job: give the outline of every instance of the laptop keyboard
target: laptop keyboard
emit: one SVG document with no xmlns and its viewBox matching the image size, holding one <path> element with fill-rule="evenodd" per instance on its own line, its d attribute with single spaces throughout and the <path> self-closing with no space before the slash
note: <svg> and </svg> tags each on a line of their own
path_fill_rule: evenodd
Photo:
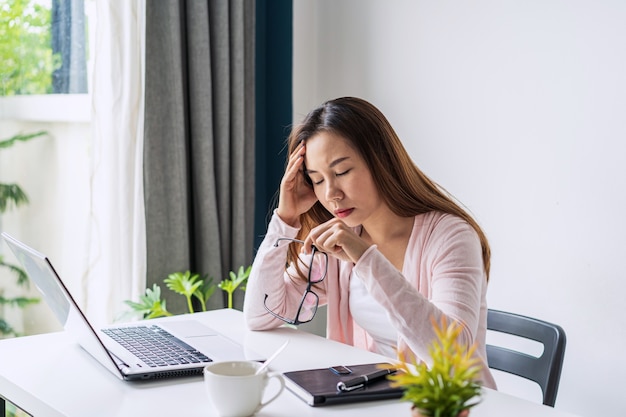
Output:
<svg viewBox="0 0 626 417">
<path fill-rule="evenodd" d="M 103 332 L 134 354 L 150 367 L 186 364 L 193 363 L 200 364 L 206 362 L 212 362 L 210 358 L 195 349 L 158 326 L 152 325 L 144 326 L 103 329 Z"/>
</svg>

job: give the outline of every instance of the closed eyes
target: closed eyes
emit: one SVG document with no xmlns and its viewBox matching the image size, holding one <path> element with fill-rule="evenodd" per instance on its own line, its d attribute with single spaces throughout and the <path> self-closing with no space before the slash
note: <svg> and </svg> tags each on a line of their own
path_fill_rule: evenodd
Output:
<svg viewBox="0 0 626 417">
<path fill-rule="evenodd" d="M 344 171 L 336 173 L 335 176 L 337 176 L 337 177 L 345 175 L 349 173 L 352 169 L 351 168 Z M 318 181 L 313 181 L 312 179 L 313 185 L 318 185 L 322 184 L 324 180 L 323 181 L 323 178 Z"/>
</svg>

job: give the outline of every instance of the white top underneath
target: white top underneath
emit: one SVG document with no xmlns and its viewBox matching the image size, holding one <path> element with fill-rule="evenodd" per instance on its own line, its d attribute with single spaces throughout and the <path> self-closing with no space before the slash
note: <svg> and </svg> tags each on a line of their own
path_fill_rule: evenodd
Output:
<svg viewBox="0 0 626 417">
<path fill-rule="evenodd" d="M 372 338 L 374 342 L 373 347 L 375 352 L 391 358 L 396 358 L 397 333 L 391 322 L 387 312 L 368 292 L 362 280 L 361 280 L 353 269 L 350 281 L 349 302 L 350 313 L 357 324 L 367 332 Z"/>
</svg>

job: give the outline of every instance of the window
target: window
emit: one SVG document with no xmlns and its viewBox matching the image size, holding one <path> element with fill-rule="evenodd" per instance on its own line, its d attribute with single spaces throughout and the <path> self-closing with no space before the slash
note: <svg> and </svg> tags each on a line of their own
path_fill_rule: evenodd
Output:
<svg viewBox="0 0 626 417">
<path fill-rule="evenodd" d="M 94 0 L 5 0 L 0 7 L 0 90 L 0 96 L 44 94 L 88 94 L 89 20 L 85 12 L 94 9 Z"/>
</svg>

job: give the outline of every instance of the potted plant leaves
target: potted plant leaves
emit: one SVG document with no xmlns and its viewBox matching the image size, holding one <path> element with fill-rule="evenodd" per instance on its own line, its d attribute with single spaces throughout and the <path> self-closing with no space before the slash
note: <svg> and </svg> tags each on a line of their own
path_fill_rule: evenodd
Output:
<svg viewBox="0 0 626 417">
<path fill-rule="evenodd" d="M 168 289 L 186 298 L 187 306 L 189 313 L 195 313 L 195 309 L 192 300 L 196 300 L 199 305 L 199 311 L 207 311 L 207 302 L 218 287 L 228 295 L 227 308 L 233 308 L 233 293 L 238 289 L 245 291 L 245 283 L 250 274 L 251 266 L 245 268 L 241 266 L 236 272 L 230 270 L 229 277 L 216 284 L 212 283 L 214 278 L 202 277 L 198 274 L 188 271 L 171 273 L 164 281 Z M 147 288 L 145 292 L 140 298 L 139 302 L 127 300 L 125 302 L 132 310 L 131 314 L 139 314 L 145 319 L 174 315 L 167 310 L 166 301 L 161 294 L 161 287 L 154 283 L 152 288 Z"/>
<path fill-rule="evenodd" d="M 425 363 L 414 360 L 410 363 L 402 362 L 399 366 L 400 371 L 388 377 L 394 385 L 404 388 L 403 400 L 412 402 L 412 417 L 467 417 L 471 408 L 479 403 L 482 393 L 482 389 L 478 379 L 481 369 L 478 359 L 473 356 L 476 346 L 468 347 L 458 342 L 458 337 L 462 329 L 459 323 L 453 322 L 448 324 L 444 317 L 439 326 L 433 319 L 433 324 L 437 337 L 432 343 L 429 350 L 433 362 L 430 367 Z"/>
</svg>

